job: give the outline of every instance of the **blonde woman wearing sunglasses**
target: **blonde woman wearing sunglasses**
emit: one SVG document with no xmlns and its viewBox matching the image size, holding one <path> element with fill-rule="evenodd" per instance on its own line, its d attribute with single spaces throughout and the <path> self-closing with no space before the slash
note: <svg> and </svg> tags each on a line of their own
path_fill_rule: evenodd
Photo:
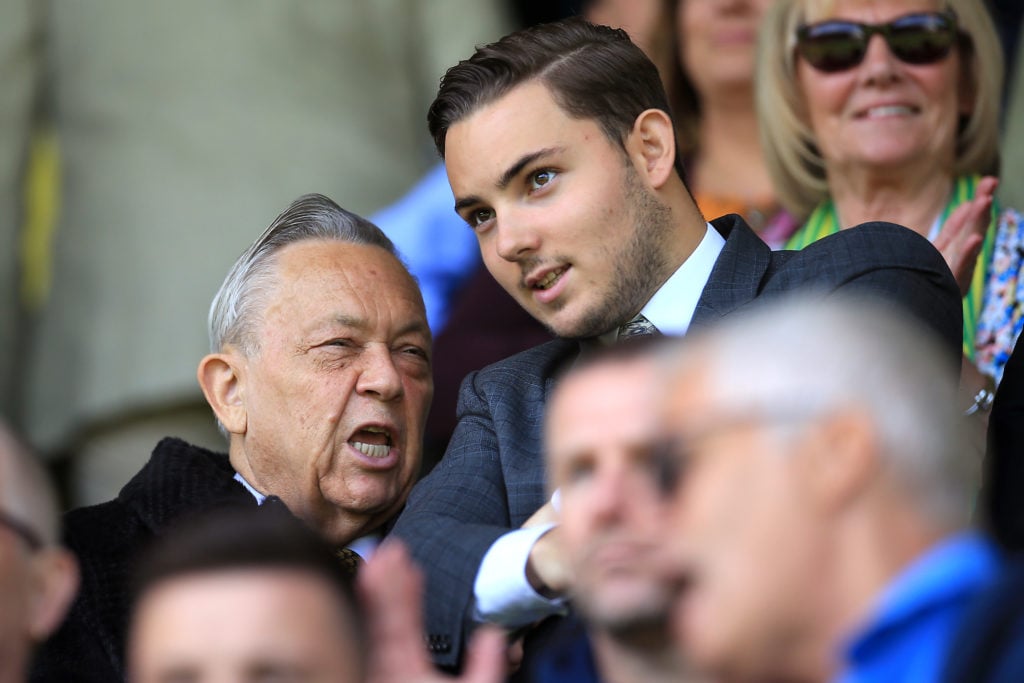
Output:
<svg viewBox="0 0 1024 683">
<path fill-rule="evenodd" d="M 998 161 L 998 112 L 1004 65 L 993 23 L 980 0 L 779 0 L 767 17 L 761 33 L 757 102 L 766 160 L 782 203 L 805 223 L 788 241 L 787 248 L 798 249 L 821 237 L 865 221 L 884 220 L 902 224 L 928 237 L 942 252 L 961 285 L 964 296 L 964 407 L 967 414 L 985 416 L 995 386 L 1023 323 L 1021 272 L 1024 223 L 1019 212 L 999 207 L 993 198 Z"/>
</svg>

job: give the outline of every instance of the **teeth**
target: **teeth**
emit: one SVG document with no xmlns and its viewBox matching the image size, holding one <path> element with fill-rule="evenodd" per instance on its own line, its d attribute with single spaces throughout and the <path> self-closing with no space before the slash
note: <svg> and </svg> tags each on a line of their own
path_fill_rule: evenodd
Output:
<svg viewBox="0 0 1024 683">
<path fill-rule="evenodd" d="M 565 272 L 565 267 L 549 272 L 546 276 L 535 285 L 535 289 L 545 290 L 551 287 L 558 278 Z"/>
<path fill-rule="evenodd" d="M 390 450 L 390 445 L 384 445 L 368 444 L 357 441 L 352 441 L 351 444 L 355 449 L 367 456 L 373 458 L 383 458 L 387 456 Z"/>
<path fill-rule="evenodd" d="M 870 118 L 876 117 L 909 115 L 913 113 L 913 109 L 909 106 L 897 105 L 891 105 L 887 106 L 881 106 L 872 108 L 868 110 L 867 115 Z"/>
</svg>

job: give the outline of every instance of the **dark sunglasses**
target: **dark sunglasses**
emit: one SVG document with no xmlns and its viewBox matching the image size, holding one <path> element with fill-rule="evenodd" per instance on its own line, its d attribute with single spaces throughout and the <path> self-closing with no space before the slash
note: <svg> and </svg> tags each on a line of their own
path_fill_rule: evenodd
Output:
<svg viewBox="0 0 1024 683">
<path fill-rule="evenodd" d="M 842 20 L 829 20 L 797 28 L 797 52 L 813 67 L 828 74 L 856 67 L 863 60 L 872 36 L 876 34 L 882 36 L 892 54 L 905 63 L 919 65 L 934 63 L 946 57 L 957 40 L 957 26 L 955 16 L 948 12 L 910 13 L 885 24 L 867 24 Z"/>
<path fill-rule="evenodd" d="M 38 551 L 44 545 L 41 537 L 27 525 L 9 514 L 0 510 L 0 526 L 5 527 L 24 541 L 31 551 Z"/>
</svg>

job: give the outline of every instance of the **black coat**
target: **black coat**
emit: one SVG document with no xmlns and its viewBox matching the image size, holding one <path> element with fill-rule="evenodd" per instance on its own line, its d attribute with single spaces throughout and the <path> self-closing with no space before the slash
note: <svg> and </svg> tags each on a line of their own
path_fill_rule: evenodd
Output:
<svg viewBox="0 0 1024 683">
<path fill-rule="evenodd" d="M 79 558 L 82 579 L 79 593 L 64 624 L 37 653 L 30 681 L 42 683 L 111 683 L 125 679 L 124 650 L 131 604 L 130 585 L 135 563 L 143 550 L 171 524 L 191 515 L 222 505 L 257 505 L 254 497 L 235 478 L 227 456 L 196 447 L 174 438 L 165 438 L 156 446 L 149 461 L 112 501 L 71 511 L 63 517 L 65 543 Z"/>
<path fill-rule="evenodd" d="M 988 447 L 985 463 L 985 478 L 982 496 L 982 508 L 991 532 L 1006 550 L 1017 553 L 1024 551 L 1024 445 L 1024 344 L 1018 343 L 1005 367 L 1001 383 L 996 393 L 988 428 Z"/>
</svg>

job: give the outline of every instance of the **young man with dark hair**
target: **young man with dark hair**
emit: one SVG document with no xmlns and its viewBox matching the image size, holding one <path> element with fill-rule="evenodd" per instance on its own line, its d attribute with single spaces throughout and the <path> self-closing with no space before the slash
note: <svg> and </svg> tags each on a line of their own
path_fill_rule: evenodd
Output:
<svg viewBox="0 0 1024 683">
<path fill-rule="evenodd" d="M 705 222 L 681 177 L 672 118 L 656 69 L 622 31 L 570 20 L 528 29 L 481 48 L 447 72 L 429 115 L 430 130 L 445 161 L 458 212 L 476 233 L 484 262 L 494 278 L 529 312 L 561 338 L 471 374 L 462 386 L 457 427 L 442 463 L 415 488 L 395 528 L 427 575 L 426 623 L 429 643 L 439 665 L 458 667 L 464 634 L 479 622 L 495 622 L 515 629 L 562 609 L 569 579 L 559 548 L 557 525 L 550 522 L 519 528 L 546 504 L 540 429 L 546 400 L 558 374 L 578 357 L 582 345 L 608 343 L 638 330 L 678 336 L 752 303 L 797 288 L 864 291 L 880 295 L 910 315 L 929 322 L 947 344 L 951 359 L 959 357 L 961 321 L 959 292 L 941 256 L 921 237 L 899 226 L 873 222 L 841 233 L 799 253 L 771 252 L 736 214 Z"/>
</svg>

